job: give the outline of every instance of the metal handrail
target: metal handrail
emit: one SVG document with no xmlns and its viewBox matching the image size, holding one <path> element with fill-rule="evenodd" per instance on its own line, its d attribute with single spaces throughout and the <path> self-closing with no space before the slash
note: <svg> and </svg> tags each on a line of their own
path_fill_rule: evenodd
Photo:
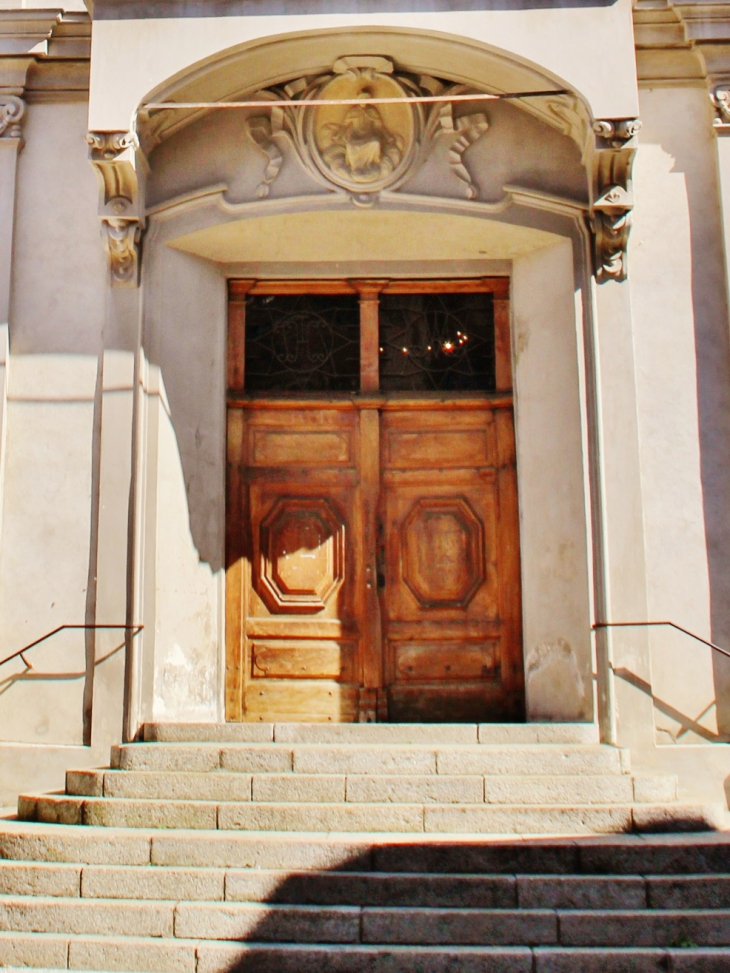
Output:
<svg viewBox="0 0 730 973">
<path fill-rule="evenodd" d="M 644 627 L 667 626 L 683 633 L 706 645 L 715 651 L 729 658 L 730 658 L 730 651 L 727 650 L 701 637 L 681 626 L 671 621 L 641 621 L 639 622 L 598 622 L 592 625 L 592 630 L 617 627 Z"/>
<path fill-rule="evenodd" d="M 50 638 L 63 630 L 120 630 L 131 631 L 133 638 L 144 628 L 144 625 L 110 624 L 63 624 L 21 648 L 0 661 L 0 666 L 16 658 L 20 657 L 28 669 L 33 669 L 32 664 L 25 658 L 24 654 L 34 647 Z"/>
</svg>

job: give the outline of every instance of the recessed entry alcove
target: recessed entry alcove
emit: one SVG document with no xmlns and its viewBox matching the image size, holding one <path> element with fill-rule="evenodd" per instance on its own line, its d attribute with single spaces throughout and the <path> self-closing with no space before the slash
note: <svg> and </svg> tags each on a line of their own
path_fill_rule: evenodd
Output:
<svg viewBox="0 0 730 973">
<path fill-rule="evenodd" d="M 589 617 L 589 554 L 583 330 L 590 314 L 590 271 L 584 226 L 586 179 L 575 139 L 542 114 L 496 104 L 467 107 L 469 138 L 455 155 L 447 125 L 411 175 L 401 171 L 409 149 L 386 129 L 387 118 L 360 113 L 355 121 L 365 146 L 359 177 L 390 151 L 401 182 L 369 194 L 326 185 L 327 165 L 307 166 L 305 150 L 261 120 L 269 109 L 208 113 L 170 127 L 158 120 L 150 129 L 149 207 L 143 270 L 145 352 L 164 385 L 172 433 L 180 451 L 187 509 L 159 508 L 156 517 L 190 525 L 188 565 L 178 561 L 178 576 L 192 578 L 182 610 L 200 618 L 214 597 L 221 613 L 213 622 L 226 646 L 219 663 L 228 720 L 406 720 L 592 719 L 594 690 Z M 354 327 L 352 388 L 247 381 L 247 343 L 258 346 L 257 368 L 270 352 L 279 377 L 301 357 L 332 354 L 327 312 Z M 385 359 L 397 343 L 383 330 L 396 308 L 404 354 L 426 375 L 437 355 L 459 357 L 468 341 L 488 346 L 492 363 L 461 388 L 453 375 L 445 385 L 386 380 Z M 346 70 L 393 73 L 411 84 L 412 70 L 369 52 Z M 514 184 L 527 162 L 535 158 L 532 185 Z M 215 566 L 201 591 L 199 563 Z M 157 529 L 154 542 L 159 553 L 170 542 Z"/>
</svg>

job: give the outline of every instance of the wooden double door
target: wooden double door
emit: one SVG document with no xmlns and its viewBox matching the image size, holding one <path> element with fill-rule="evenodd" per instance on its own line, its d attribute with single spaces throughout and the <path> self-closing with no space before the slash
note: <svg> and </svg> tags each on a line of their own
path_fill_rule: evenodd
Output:
<svg viewBox="0 0 730 973">
<path fill-rule="evenodd" d="M 457 282 L 327 282 L 309 286 L 325 302 L 313 303 L 303 284 L 232 282 L 229 323 L 227 574 L 227 716 L 228 720 L 450 722 L 520 719 L 523 703 L 518 520 L 506 283 L 504 279 Z M 463 349 L 470 339 L 478 349 L 470 362 Z M 461 358 L 446 346 L 461 343 Z M 326 332 L 334 319 L 338 338 Z"/>
</svg>

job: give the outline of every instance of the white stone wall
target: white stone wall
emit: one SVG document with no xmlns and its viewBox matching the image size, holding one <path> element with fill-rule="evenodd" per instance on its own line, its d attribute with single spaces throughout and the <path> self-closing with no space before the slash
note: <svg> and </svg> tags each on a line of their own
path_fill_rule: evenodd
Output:
<svg viewBox="0 0 730 973">
<path fill-rule="evenodd" d="M 63 624 L 81 624 L 94 619 L 94 582 L 96 400 L 105 298 L 105 259 L 99 248 L 96 183 L 85 156 L 86 105 L 80 104 L 29 105 L 24 128 L 25 145 L 18 162 L 10 310 L 10 347 L 14 368 L 8 382 L 7 425 L 0 561 L 0 611 L 3 621 L 3 656 Z M 31 651 L 32 672 L 17 660 L 1 670 L 0 739 L 52 744 L 82 744 L 93 643 L 81 632 L 64 632 Z"/>
</svg>

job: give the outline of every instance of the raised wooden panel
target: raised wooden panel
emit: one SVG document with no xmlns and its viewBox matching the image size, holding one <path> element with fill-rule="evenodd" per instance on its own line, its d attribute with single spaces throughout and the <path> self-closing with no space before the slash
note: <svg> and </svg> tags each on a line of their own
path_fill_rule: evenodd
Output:
<svg viewBox="0 0 730 973">
<path fill-rule="evenodd" d="M 326 618 L 296 615 L 289 616 L 271 615 L 267 614 L 258 616 L 250 615 L 246 620 L 246 634 L 249 638 L 270 639 L 289 638 L 314 639 L 318 638 L 333 639 L 357 638 L 360 630 L 351 618 L 344 622 L 338 618 Z"/>
<path fill-rule="evenodd" d="M 301 466 L 303 458 L 308 466 L 350 465 L 352 458 L 352 446 L 351 437 L 348 432 L 312 432 L 304 431 L 292 432 L 263 428 L 253 428 L 252 433 L 252 464 L 259 466 Z"/>
<path fill-rule="evenodd" d="M 332 641 L 308 641 L 302 639 L 290 642 L 265 642 L 253 641 L 251 647 L 252 678 L 257 679 L 265 678 L 324 679 L 334 679 L 338 681 L 351 682 L 357 680 L 357 645 L 352 643 L 340 643 Z"/>
<path fill-rule="evenodd" d="M 450 481 L 444 476 L 403 480 L 391 476 L 383 481 L 384 546 L 382 571 L 384 583 L 383 593 L 388 605 L 388 625 L 417 624 L 424 640 L 448 623 L 459 626 L 476 626 L 481 629 L 485 621 L 500 619 L 500 594 L 498 564 L 498 489 L 495 477 L 474 478 L 469 471 L 460 480 Z"/>
<path fill-rule="evenodd" d="M 499 675 L 499 655 L 497 642 L 471 644 L 462 642 L 441 641 L 428 644 L 394 643 L 395 674 L 399 681 L 420 680 L 467 680 L 493 678 Z"/>
<path fill-rule="evenodd" d="M 323 499 L 300 499 L 286 497 L 277 501 L 260 525 L 259 593 L 271 611 L 297 613 L 322 611 L 329 599 L 343 582 L 345 569 L 345 527 L 329 503 Z"/>
<path fill-rule="evenodd" d="M 509 721 L 519 719 L 519 701 L 506 694 L 499 679 L 486 682 L 449 683 L 444 681 L 411 686 L 399 684 L 390 688 L 388 695 L 388 717 L 391 722 L 419 722 L 428 723 L 461 722 L 470 723 L 488 721 Z"/>
<path fill-rule="evenodd" d="M 485 580 L 485 558 L 483 525 L 465 498 L 417 499 L 403 523 L 401 546 L 401 568 L 403 581 L 423 608 L 466 607 Z"/>
<path fill-rule="evenodd" d="M 359 690 L 357 686 L 322 680 L 279 680 L 258 680 L 249 684 L 244 695 L 245 719 L 253 721 L 306 722 L 354 722 L 358 716 Z"/>
<path fill-rule="evenodd" d="M 429 466 L 437 455 L 442 467 L 470 467 L 488 464 L 490 449 L 487 429 L 481 429 L 456 431 L 426 429 L 409 431 L 394 429 L 389 432 L 387 443 L 387 466 L 394 468 L 421 468 L 425 465 Z"/>
</svg>

